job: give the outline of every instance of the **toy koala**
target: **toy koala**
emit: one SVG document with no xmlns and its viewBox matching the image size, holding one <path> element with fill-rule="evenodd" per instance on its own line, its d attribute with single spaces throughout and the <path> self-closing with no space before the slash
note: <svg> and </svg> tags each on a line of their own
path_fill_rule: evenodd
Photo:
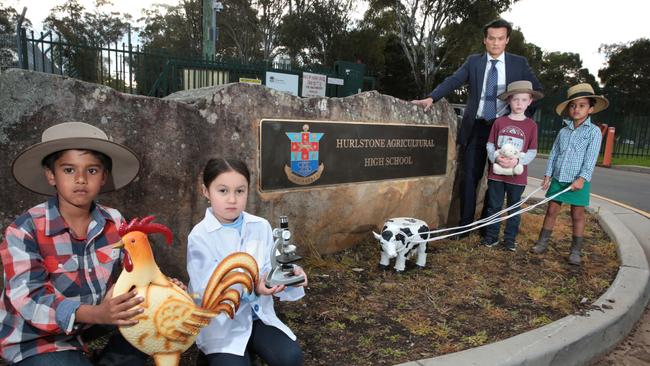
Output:
<svg viewBox="0 0 650 366">
<path fill-rule="evenodd" d="M 500 156 L 508 158 L 513 158 L 520 159 L 525 155 L 522 153 L 512 144 L 506 143 L 499 148 L 495 153 L 495 159 Z M 495 162 L 492 167 L 495 174 L 512 176 L 513 175 L 518 175 L 522 173 L 524 169 L 522 164 L 518 163 L 513 167 L 509 168 L 505 168 Z"/>
</svg>

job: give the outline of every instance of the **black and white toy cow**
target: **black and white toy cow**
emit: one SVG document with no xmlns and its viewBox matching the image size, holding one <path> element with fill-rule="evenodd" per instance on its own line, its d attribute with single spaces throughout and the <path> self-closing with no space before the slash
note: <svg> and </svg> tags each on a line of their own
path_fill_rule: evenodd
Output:
<svg viewBox="0 0 650 366">
<path fill-rule="evenodd" d="M 373 233 L 376 239 L 380 241 L 381 253 L 380 266 L 386 268 L 389 264 L 389 260 L 396 257 L 394 269 L 398 272 L 404 271 L 406 259 L 412 257 L 417 251 L 417 258 L 416 263 L 418 267 L 424 268 L 426 261 L 426 241 L 429 237 L 429 229 L 427 225 L 424 221 L 412 218 L 401 217 L 399 218 L 392 218 L 386 221 L 380 235 L 374 232 Z"/>
</svg>

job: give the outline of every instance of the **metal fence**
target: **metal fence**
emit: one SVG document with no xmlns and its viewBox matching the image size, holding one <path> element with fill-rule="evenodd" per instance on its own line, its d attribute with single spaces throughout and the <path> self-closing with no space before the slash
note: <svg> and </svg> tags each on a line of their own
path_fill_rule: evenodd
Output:
<svg viewBox="0 0 650 366">
<path fill-rule="evenodd" d="M 18 58 L 16 38 L 15 35 L 0 34 L 0 74 L 4 70 L 9 68 L 18 67 Z"/>
<path fill-rule="evenodd" d="M 339 85 L 327 84 L 326 96 L 344 96 L 356 93 L 360 90 L 369 90 L 374 88 L 374 78 L 361 75 L 354 76 L 357 80 L 341 74 L 338 69 L 306 68 L 287 70 L 285 65 L 275 65 L 269 62 L 244 64 L 231 60 L 182 57 L 157 50 L 146 50 L 137 45 L 132 45 L 130 33 L 126 43 L 105 45 L 93 45 L 73 44 L 65 41 L 60 35 L 49 32 L 38 35 L 22 29 L 18 46 L 19 66 L 26 69 L 69 76 L 90 82 L 106 85 L 122 92 L 159 97 L 163 97 L 177 91 L 236 82 L 243 78 L 264 84 L 266 72 L 271 71 L 298 75 L 301 88 L 302 72 L 310 72 L 338 78 L 342 77 L 346 79 L 346 84 L 358 84 L 359 88 L 352 92 Z"/>
<path fill-rule="evenodd" d="M 592 116 L 592 121 L 597 124 L 606 124 L 610 127 L 615 127 L 615 140 L 613 157 L 650 157 L 650 110 L 641 105 L 632 110 L 623 110 L 621 101 L 623 96 L 610 93 L 606 96 L 610 102 L 609 108 Z M 563 125 L 562 119 L 555 112 L 555 107 L 565 99 L 566 93 L 558 95 L 547 95 L 541 100 L 534 118 L 538 125 L 538 151 L 543 152 L 549 152 L 556 136 Z M 604 142 L 601 146 L 601 154 L 604 150 Z"/>
</svg>

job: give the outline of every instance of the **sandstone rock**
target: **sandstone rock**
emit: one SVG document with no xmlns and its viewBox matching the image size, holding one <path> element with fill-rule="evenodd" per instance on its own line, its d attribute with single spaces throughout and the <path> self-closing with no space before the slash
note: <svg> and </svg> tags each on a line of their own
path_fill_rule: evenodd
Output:
<svg viewBox="0 0 650 366">
<path fill-rule="evenodd" d="M 103 129 L 114 141 L 126 144 L 141 157 L 142 169 L 137 180 L 124 189 L 100 197 L 100 202 L 119 209 L 125 217 L 156 215 L 159 221 L 174 231 L 174 244 L 169 248 L 153 235 L 156 257 L 165 273 L 185 279 L 185 252 L 187 235 L 194 224 L 200 221 L 208 204 L 200 192 L 199 176 L 205 161 L 212 156 L 235 156 L 247 162 L 252 174 L 248 211 L 266 218 L 275 226 L 279 215 L 287 215 L 301 252 L 331 253 L 348 247 L 361 240 L 372 238 L 370 230 L 379 230 L 387 217 L 410 216 L 424 219 L 433 229 L 447 222 L 456 172 L 455 125 L 456 119 L 450 106 L 444 101 L 438 103 L 427 113 L 410 103 L 374 92 L 368 92 L 345 98 L 315 98 L 303 99 L 260 86 L 236 83 L 223 86 L 180 92 L 161 99 L 124 94 L 104 86 L 82 82 L 71 78 L 13 69 L 0 75 L 0 182 L 3 188 L 0 194 L 0 223 L 4 229 L 21 212 L 45 199 L 21 188 L 12 178 L 10 164 L 19 151 L 39 141 L 43 129 L 60 122 L 75 120 L 90 123 Z M 257 186 L 259 123 L 260 118 L 280 118 L 388 123 L 449 125 L 446 176 L 425 177 L 261 193 Z"/>
</svg>

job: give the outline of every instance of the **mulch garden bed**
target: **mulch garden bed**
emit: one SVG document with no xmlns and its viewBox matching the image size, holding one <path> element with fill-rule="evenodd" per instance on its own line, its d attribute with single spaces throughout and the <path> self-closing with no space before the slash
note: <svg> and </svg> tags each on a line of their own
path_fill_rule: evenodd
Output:
<svg viewBox="0 0 650 366">
<path fill-rule="evenodd" d="M 522 217 L 516 252 L 505 251 L 499 247 L 488 248 L 479 245 L 479 237 L 475 234 L 461 241 L 440 240 L 428 244 L 426 269 L 419 270 L 409 261 L 404 274 L 379 269 L 379 246 L 369 233 L 368 240 L 337 254 L 321 256 L 316 253 L 307 256 L 301 263 L 309 275 L 309 286 L 305 298 L 296 302 L 276 302 L 276 312 L 296 334 L 305 354 L 305 365 L 391 365 L 414 360 L 433 357 L 502 340 L 547 324 L 570 314 L 585 314 L 591 305 L 609 286 L 617 274 L 619 264 L 615 245 L 604 232 L 593 215 L 587 214 L 583 265 L 579 267 L 569 265 L 566 260 L 571 240 L 571 227 L 568 207 L 564 207 L 559 217 L 547 253 L 539 256 L 530 252 L 542 224 L 544 208 L 533 209 Z M 197 350 L 194 346 L 183 355 L 181 365 L 196 365 Z M 103 342 L 99 340 L 90 347 L 99 349 Z"/>
</svg>

